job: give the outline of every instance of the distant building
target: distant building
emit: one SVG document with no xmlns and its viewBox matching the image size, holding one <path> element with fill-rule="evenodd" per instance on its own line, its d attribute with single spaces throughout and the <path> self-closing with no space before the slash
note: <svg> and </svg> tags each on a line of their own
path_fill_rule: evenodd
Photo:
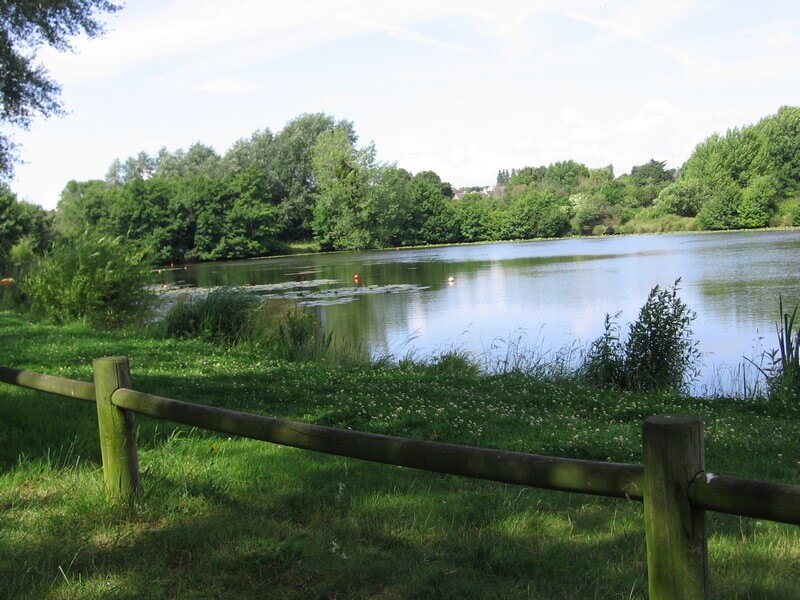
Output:
<svg viewBox="0 0 800 600">
<path fill-rule="evenodd" d="M 490 185 L 486 186 L 476 186 L 456 188 L 454 190 L 454 199 L 462 199 L 466 194 L 475 193 L 490 197 L 502 197 L 504 190 L 504 186 L 500 185 Z"/>
</svg>

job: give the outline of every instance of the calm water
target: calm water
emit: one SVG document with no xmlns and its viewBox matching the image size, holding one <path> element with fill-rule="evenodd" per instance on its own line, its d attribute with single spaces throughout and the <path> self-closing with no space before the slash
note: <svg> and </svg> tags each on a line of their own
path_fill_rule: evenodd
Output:
<svg viewBox="0 0 800 600">
<path fill-rule="evenodd" d="M 705 355 L 702 379 L 695 388 L 731 386 L 723 370 L 774 346 L 779 294 L 791 307 L 800 300 L 800 231 L 636 236 L 507 243 L 414 250 L 394 250 L 309 256 L 198 265 L 164 272 L 167 281 L 182 281 L 201 288 L 222 285 L 249 286 L 266 297 L 294 297 L 318 310 L 327 328 L 366 341 L 374 353 L 401 356 L 413 350 L 419 357 L 454 347 L 470 350 L 484 359 L 504 355 L 506 341 L 519 339 L 542 350 L 558 349 L 577 341 L 588 343 L 602 333 L 604 314 L 620 311 L 622 324 L 634 320 L 650 289 L 656 284 L 665 285 L 682 278 L 680 296 L 698 315 L 692 327 Z"/>
</svg>

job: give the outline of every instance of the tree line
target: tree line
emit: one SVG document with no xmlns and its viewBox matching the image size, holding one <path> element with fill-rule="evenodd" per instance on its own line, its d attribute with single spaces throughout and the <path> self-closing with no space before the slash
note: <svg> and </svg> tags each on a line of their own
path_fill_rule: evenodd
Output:
<svg viewBox="0 0 800 600">
<path fill-rule="evenodd" d="M 266 128 L 238 141 L 223 154 L 199 142 L 184 150 L 147 152 L 112 162 L 104 180 L 69 181 L 52 214 L 16 199 L 7 186 L 0 190 L 0 254 L 7 262 L 12 248 L 19 243 L 35 252 L 46 247 L 53 235 L 78 237 L 88 230 L 100 235 L 123 236 L 161 262 L 243 258 L 285 252 L 289 243 L 312 240 L 323 250 L 343 250 L 593 234 L 675 230 L 753 228 L 775 225 L 800 225 L 800 107 L 784 107 L 755 124 L 713 135 L 700 143 L 682 167 L 668 170 L 664 161 L 651 160 L 617 177 L 611 165 L 595 169 L 571 160 L 541 166 L 499 171 L 493 192 L 475 191 L 458 194 L 432 170 L 413 174 L 393 164 L 377 162 L 374 144 L 360 146 L 352 123 L 321 113 L 300 115 L 275 134 Z"/>
</svg>

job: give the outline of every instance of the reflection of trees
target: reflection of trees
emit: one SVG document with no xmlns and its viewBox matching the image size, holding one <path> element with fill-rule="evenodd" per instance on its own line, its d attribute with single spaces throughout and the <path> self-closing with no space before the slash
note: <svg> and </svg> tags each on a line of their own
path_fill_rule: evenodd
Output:
<svg viewBox="0 0 800 600">
<path fill-rule="evenodd" d="M 737 281 L 704 281 L 699 286 L 707 312 L 718 315 L 720 319 L 733 322 L 739 326 L 746 325 L 751 326 L 770 325 L 778 321 L 778 305 L 779 297 L 783 298 L 784 306 L 793 307 L 800 301 L 800 278 L 784 278 L 780 279 Z"/>
</svg>

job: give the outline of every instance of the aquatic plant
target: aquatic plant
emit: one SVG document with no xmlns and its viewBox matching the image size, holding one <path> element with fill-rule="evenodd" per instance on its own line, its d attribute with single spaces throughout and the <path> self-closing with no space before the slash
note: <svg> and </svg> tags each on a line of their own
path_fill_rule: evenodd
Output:
<svg viewBox="0 0 800 600">
<path fill-rule="evenodd" d="M 778 348 L 764 353 L 766 367 L 755 365 L 765 377 L 767 384 L 768 397 L 772 401 L 795 401 L 800 395 L 800 327 L 795 328 L 798 305 L 794 308 L 791 314 L 785 311 L 781 297 L 779 297 L 779 307 L 780 321 L 776 328 L 778 340 Z"/>
</svg>

